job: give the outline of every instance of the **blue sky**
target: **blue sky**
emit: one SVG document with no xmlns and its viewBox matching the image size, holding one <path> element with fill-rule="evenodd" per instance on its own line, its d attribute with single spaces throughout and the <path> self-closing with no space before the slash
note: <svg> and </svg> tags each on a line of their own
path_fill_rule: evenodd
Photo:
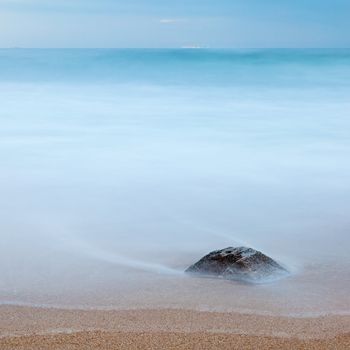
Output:
<svg viewBox="0 0 350 350">
<path fill-rule="evenodd" d="M 133 0 L 0 0 L 0 47 L 177 47 L 190 46 L 223 47 L 350 47 L 350 0 Z"/>
</svg>

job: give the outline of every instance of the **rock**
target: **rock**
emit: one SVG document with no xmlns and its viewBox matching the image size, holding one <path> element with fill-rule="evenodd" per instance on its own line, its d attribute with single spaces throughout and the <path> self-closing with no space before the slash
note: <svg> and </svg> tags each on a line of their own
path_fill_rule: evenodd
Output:
<svg viewBox="0 0 350 350">
<path fill-rule="evenodd" d="M 288 271 L 274 260 L 259 251 L 246 247 L 229 247 L 221 250 L 213 251 L 188 268 L 185 272 L 193 274 L 200 274 L 208 276 L 219 277 L 234 280 L 239 280 L 251 282 L 263 282 L 263 281 L 275 279 L 284 275 L 288 274 Z"/>
</svg>

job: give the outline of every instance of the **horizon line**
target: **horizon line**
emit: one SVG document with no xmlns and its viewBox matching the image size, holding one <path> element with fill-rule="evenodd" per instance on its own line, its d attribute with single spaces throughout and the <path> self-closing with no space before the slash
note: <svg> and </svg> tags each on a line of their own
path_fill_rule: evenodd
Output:
<svg viewBox="0 0 350 350">
<path fill-rule="evenodd" d="M 337 50 L 349 50 L 350 47 L 287 47 L 216 47 L 200 46 L 160 47 L 34 47 L 14 46 L 9 47 L 0 47 L 0 50 L 11 49 L 24 49 L 22 50 L 31 49 L 36 49 L 59 50 L 57 49 L 66 50 L 70 49 L 75 50 L 99 50 L 97 49 L 106 50 L 168 50 L 323 50 L 327 49 L 328 50 L 332 49 Z"/>
</svg>

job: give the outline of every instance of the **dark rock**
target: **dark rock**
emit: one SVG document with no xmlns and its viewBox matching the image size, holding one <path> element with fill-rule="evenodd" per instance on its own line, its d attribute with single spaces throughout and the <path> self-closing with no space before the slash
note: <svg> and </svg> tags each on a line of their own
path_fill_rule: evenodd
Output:
<svg viewBox="0 0 350 350">
<path fill-rule="evenodd" d="M 216 277 L 221 277 L 226 279 L 239 280 L 253 282 L 262 282 L 265 280 L 271 280 L 282 276 L 288 274 L 287 270 L 275 261 L 262 253 L 251 248 L 243 247 L 229 247 L 221 250 L 213 251 L 188 268 L 185 272 L 193 274 L 199 274 Z"/>
</svg>

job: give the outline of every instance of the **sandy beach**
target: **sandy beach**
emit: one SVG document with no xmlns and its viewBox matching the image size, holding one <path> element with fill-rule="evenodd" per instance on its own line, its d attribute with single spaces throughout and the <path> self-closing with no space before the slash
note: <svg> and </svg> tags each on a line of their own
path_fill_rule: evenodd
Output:
<svg viewBox="0 0 350 350">
<path fill-rule="evenodd" d="M 0 348 L 5 350 L 10 349 L 219 349 L 347 349 L 350 345 L 350 316 L 327 316 L 311 318 L 279 317 L 235 313 L 203 312 L 174 309 L 152 310 L 80 310 L 45 308 L 38 308 L 11 306 L 0 306 Z"/>
</svg>

